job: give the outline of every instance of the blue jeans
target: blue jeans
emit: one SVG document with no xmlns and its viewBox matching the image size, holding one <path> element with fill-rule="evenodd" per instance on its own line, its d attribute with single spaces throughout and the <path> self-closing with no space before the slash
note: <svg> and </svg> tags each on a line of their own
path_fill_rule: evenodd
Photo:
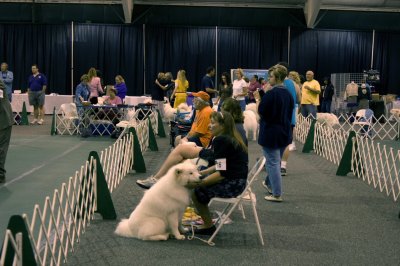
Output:
<svg viewBox="0 0 400 266">
<path fill-rule="evenodd" d="M 242 110 L 243 111 L 245 111 L 246 107 L 246 101 L 244 100 L 238 100 L 239 103 Z"/>
<path fill-rule="evenodd" d="M 321 112 L 326 113 L 330 113 L 331 111 L 331 107 L 332 101 L 330 100 L 323 100 L 321 106 Z"/>
<path fill-rule="evenodd" d="M 262 147 L 263 150 L 263 154 L 266 159 L 266 169 L 268 174 L 266 178 L 265 182 L 272 190 L 272 194 L 275 196 L 280 196 L 282 193 L 282 184 L 281 171 L 280 173 L 281 167 L 281 159 L 284 151 L 286 147 L 274 149 L 269 148 L 265 147 Z"/>
<path fill-rule="evenodd" d="M 317 107 L 315 105 L 311 104 L 301 104 L 301 114 L 305 117 L 307 117 L 310 113 L 314 118 L 315 119 L 316 119 Z"/>
<path fill-rule="evenodd" d="M 12 92 L 7 92 L 7 95 L 10 102 L 12 101 Z"/>
</svg>

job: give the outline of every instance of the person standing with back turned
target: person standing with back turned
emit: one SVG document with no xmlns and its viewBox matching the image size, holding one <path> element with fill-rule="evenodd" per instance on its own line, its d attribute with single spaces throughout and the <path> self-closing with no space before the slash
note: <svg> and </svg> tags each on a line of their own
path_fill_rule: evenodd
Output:
<svg viewBox="0 0 400 266">
<path fill-rule="evenodd" d="M 269 69 L 268 76 L 269 82 L 272 87 L 261 99 L 258 91 L 254 93 L 260 117 L 260 129 L 258 143 L 262 148 L 263 153 L 266 160 L 266 169 L 269 177 L 264 181 L 272 195 L 268 195 L 264 198 L 269 201 L 278 202 L 282 202 L 282 181 L 280 168 L 282 155 L 285 149 L 292 141 L 292 132 L 291 123 L 294 105 L 294 100 L 290 92 L 284 85 L 284 81 L 288 73 L 286 68 L 281 65 L 275 65 Z"/>
<path fill-rule="evenodd" d="M 6 158 L 10 141 L 13 122 L 12 109 L 6 93 L 6 87 L 3 81 L 0 79 L 0 183 L 5 183 L 6 179 L 5 174 L 6 174 L 5 165 Z"/>
</svg>

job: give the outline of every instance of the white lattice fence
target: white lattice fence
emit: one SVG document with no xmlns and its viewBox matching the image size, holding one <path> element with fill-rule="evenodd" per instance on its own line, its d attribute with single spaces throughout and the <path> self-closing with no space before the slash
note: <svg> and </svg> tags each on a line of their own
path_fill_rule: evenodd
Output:
<svg viewBox="0 0 400 266">
<path fill-rule="evenodd" d="M 400 174 L 400 151 L 386 146 L 364 137 L 357 135 L 353 140 L 352 165 L 352 171 L 356 176 L 376 188 L 377 188 L 388 196 L 392 196 L 394 201 L 398 200 L 400 193 L 400 182 L 399 178 Z"/>
<path fill-rule="evenodd" d="M 392 114 L 388 119 L 383 115 L 377 119 L 374 115 L 368 121 L 369 125 L 367 126 L 369 131 L 368 135 L 373 139 L 386 140 L 393 140 L 397 139 L 399 132 L 399 126 L 398 122 Z M 350 131 L 354 131 L 358 134 L 363 134 L 366 130 L 364 125 L 358 124 L 355 116 L 345 114 L 341 114 L 338 118 L 340 122 L 339 127 L 343 130 L 348 132 Z"/>
<path fill-rule="evenodd" d="M 141 120 L 135 127 L 142 152 L 146 151 L 149 144 L 149 130 L 148 121 L 146 120 Z"/>
<path fill-rule="evenodd" d="M 6 255 L 8 248 L 12 249 L 14 250 L 14 254 L 13 261 L 12 265 L 22 266 L 23 265 L 22 248 L 22 233 L 17 233 L 15 238 L 10 230 L 6 230 L 5 238 L 4 239 L 2 252 L 0 255 L 0 264 L 1 266 L 5 265 L 6 261 Z"/>
<path fill-rule="evenodd" d="M 154 134 L 158 135 L 158 115 L 157 111 L 152 111 L 150 115 L 149 114 L 150 119 Z"/>
<path fill-rule="evenodd" d="M 304 144 L 306 140 L 312 121 L 312 120 L 310 117 L 310 116 L 306 118 L 300 114 L 298 114 L 297 117 L 297 121 L 294 133 L 294 138 L 301 143 Z"/>
<path fill-rule="evenodd" d="M 112 192 L 119 184 L 124 176 L 128 173 L 132 166 L 133 160 L 132 146 L 133 146 L 133 134 L 126 134 L 121 138 L 120 138 L 112 145 L 107 148 L 101 152 L 100 156 L 100 160 L 110 192 Z"/>
<path fill-rule="evenodd" d="M 59 265 L 67 260 L 68 251 L 73 251 L 75 243 L 79 241 L 80 237 L 93 218 L 93 214 L 96 209 L 96 202 L 97 198 L 96 191 L 96 186 L 97 170 L 95 166 L 96 162 L 92 157 L 80 170 L 75 173 L 74 177 L 70 177 L 68 184 L 63 183 L 60 190 L 55 190 L 52 197 L 46 197 L 43 207 L 35 204 L 32 219 L 29 219 L 27 214 L 23 214 L 23 218 L 28 228 L 28 232 L 32 243 L 36 260 L 39 265 Z"/>
<path fill-rule="evenodd" d="M 343 130 L 339 129 L 335 129 L 328 125 L 317 122 L 315 126 L 314 147 L 314 151 L 319 155 L 332 162 L 337 165 L 339 165 L 347 140 L 349 133 Z"/>
<path fill-rule="evenodd" d="M 97 169 L 97 163 L 94 156 L 90 156 L 90 159 L 76 172 L 74 176 L 69 178 L 68 183 L 63 183 L 60 189 L 55 190 L 52 197 L 46 197 L 43 207 L 37 204 L 35 204 L 31 220 L 26 213 L 22 215 L 23 221 L 26 225 L 37 265 L 60 265 L 67 262 L 68 253 L 74 251 L 74 247 L 94 217 L 94 213 L 97 209 L 97 178 L 98 174 Z M 126 134 L 101 153 L 101 162 L 109 190 L 113 191 L 131 168 L 133 156 L 133 134 Z M 15 255 L 14 260 L 16 263 L 21 261 L 21 240 L 15 238 L 6 231 L 6 238 L 4 242 L 3 249 L 0 260 L 3 263 L 6 259 L 7 249 L 13 249 Z"/>
<path fill-rule="evenodd" d="M 135 111 L 133 106 L 109 106 L 105 105 L 103 106 L 99 105 L 93 106 L 76 106 L 72 103 L 68 104 L 63 104 L 56 113 L 56 129 L 58 134 L 63 135 L 68 135 L 83 134 L 84 131 L 89 131 L 91 135 L 111 135 L 116 128 L 114 124 L 118 123 L 120 121 L 132 119 L 129 114 Z"/>
</svg>

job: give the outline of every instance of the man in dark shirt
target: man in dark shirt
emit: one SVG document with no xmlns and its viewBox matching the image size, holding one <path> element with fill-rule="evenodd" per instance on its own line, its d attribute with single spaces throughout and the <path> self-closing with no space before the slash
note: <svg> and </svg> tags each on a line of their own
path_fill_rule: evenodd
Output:
<svg viewBox="0 0 400 266">
<path fill-rule="evenodd" d="M 334 94 L 334 87 L 331 82 L 329 77 L 325 77 L 324 79 L 324 83 L 322 97 L 321 112 L 326 113 L 330 113 L 331 111 L 332 98 Z"/>
<path fill-rule="evenodd" d="M 214 83 L 213 78 L 215 75 L 215 69 L 213 66 L 209 66 L 211 67 L 208 67 L 206 71 L 207 71 L 206 75 L 202 78 L 201 85 L 201 91 L 207 92 L 208 93 L 210 97 L 209 101 L 210 103 L 210 107 L 213 107 L 212 98 L 214 98 L 214 94 L 218 92 L 216 91 Z"/>
<path fill-rule="evenodd" d="M 33 105 L 34 109 L 34 120 L 30 124 L 36 124 L 42 125 L 44 121 L 44 113 L 45 93 L 47 86 L 47 79 L 45 75 L 39 72 L 39 67 L 35 64 L 31 67 L 32 71 L 32 75 L 29 77 L 28 86 L 28 96 L 30 105 Z"/>
</svg>

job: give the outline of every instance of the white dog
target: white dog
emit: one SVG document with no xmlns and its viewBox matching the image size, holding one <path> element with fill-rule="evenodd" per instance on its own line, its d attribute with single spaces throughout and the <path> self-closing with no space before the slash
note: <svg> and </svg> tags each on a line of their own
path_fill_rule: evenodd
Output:
<svg viewBox="0 0 400 266">
<path fill-rule="evenodd" d="M 317 113 L 317 120 L 318 122 L 323 124 L 327 126 L 333 127 L 337 125 L 339 125 L 339 121 L 336 115 L 335 115 L 331 113 Z"/>
<path fill-rule="evenodd" d="M 189 205 L 190 201 L 189 189 L 184 186 L 190 183 L 195 183 L 200 181 L 200 175 L 195 165 L 188 160 L 171 168 L 165 176 L 164 176 L 145 193 L 142 199 L 136 208 L 131 214 L 129 219 L 122 219 L 114 232 L 118 235 L 126 237 L 132 237 L 144 240 L 167 240 L 169 235 L 173 235 L 176 239 L 182 240 L 186 237 L 179 232 L 180 222 L 186 207 Z"/>
<path fill-rule="evenodd" d="M 169 102 L 165 103 L 164 104 L 164 113 L 165 119 L 170 120 L 168 121 L 174 120 L 174 118 L 176 114 L 176 109 L 172 107 L 171 106 Z"/>
<path fill-rule="evenodd" d="M 256 116 L 253 111 L 247 110 L 246 109 L 243 113 L 244 117 L 244 128 L 246 132 L 246 136 L 249 141 L 249 134 L 250 130 L 253 134 L 253 140 L 256 140 L 258 128 L 258 124 Z"/>
<path fill-rule="evenodd" d="M 256 103 L 251 103 L 247 104 L 245 109 L 246 111 L 248 110 L 253 111 L 256 116 L 257 122 L 259 122 L 260 118 L 258 112 Z"/>
<path fill-rule="evenodd" d="M 177 109 L 181 112 L 189 112 L 189 114 L 192 110 L 192 106 L 188 106 L 187 103 L 183 103 L 179 104 L 179 105 Z"/>
</svg>

